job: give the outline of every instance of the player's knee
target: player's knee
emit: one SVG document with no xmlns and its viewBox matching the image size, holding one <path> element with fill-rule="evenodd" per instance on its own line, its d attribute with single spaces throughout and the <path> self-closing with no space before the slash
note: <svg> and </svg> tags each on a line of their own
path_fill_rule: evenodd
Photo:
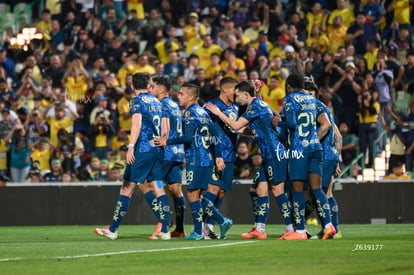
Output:
<svg viewBox="0 0 414 275">
<path fill-rule="evenodd" d="M 121 188 L 121 194 L 129 196 L 132 196 L 133 193 L 136 185 L 135 184 L 135 183 L 128 181 L 125 180 L 122 185 Z"/>
</svg>

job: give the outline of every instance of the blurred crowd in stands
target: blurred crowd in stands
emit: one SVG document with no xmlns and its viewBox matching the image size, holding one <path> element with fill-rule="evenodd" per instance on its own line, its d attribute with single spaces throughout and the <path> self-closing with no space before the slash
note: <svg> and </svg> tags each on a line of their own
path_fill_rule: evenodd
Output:
<svg viewBox="0 0 414 275">
<path fill-rule="evenodd" d="M 11 182 L 115 181 L 122 178 L 131 124 L 128 103 L 133 93 L 130 87 L 132 74 L 144 71 L 154 76 L 168 76 L 175 82 L 169 94 L 174 99 L 183 82 L 197 84 L 201 91 L 200 104 L 218 95 L 220 78 L 230 76 L 240 80 L 262 80 L 260 95 L 274 110 L 281 111 L 282 100 L 285 95 L 285 80 L 290 73 L 295 72 L 313 76 L 319 89 L 318 97 L 330 108 L 344 137 L 342 156 L 343 165 L 348 165 L 359 151 L 367 155 L 362 166 L 373 167 L 375 155 L 382 153 L 388 140 L 391 148 L 389 174 L 393 173 L 393 167 L 404 165 L 407 171 L 412 172 L 414 149 L 414 52 L 412 46 L 412 1 L 406 0 L 315 1 L 251 0 L 228 1 L 222 0 L 126 0 L 60 0 L 16 1 L 0 1 L 0 10 L 9 16 L 3 16 L 0 50 L 0 175 L 9 177 Z M 261 159 L 253 138 L 247 131 L 240 136 L 238 145 L 235 178 L 251 178 Z M 15 39 L 25 28 L 33 28 L 43 36 L 28 40 L 23 45 Z M 24 16 L 12 17 L 19 6 Z M 375 141 L 382 132 L 387 131 L 388 135 Z M 5 24 L 9 17 L 15 24 Z"/>
</svg>

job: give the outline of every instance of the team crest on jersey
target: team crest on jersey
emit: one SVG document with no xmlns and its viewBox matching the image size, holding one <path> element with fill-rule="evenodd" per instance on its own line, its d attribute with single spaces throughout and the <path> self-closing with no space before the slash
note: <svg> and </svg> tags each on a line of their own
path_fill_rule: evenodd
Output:
<svg viewBox="0 0 414 275">
<path fill-rule="evenodd" d="M 189 120 L 190 116 L 190 112 L 188 111 L 186 111 L 184 115 L 185 116 L 184 120 L 185 124 L 189 124 L 190 122 L 190 118 Z"/>
<path fill-rule="evenodd" d="M 266 107 L 267 106 L 266 102 L 262 101 L 260 101 L 259 105 L 263 107 Z"/>
<path fill-rule="evenodd" d="M 230 112 L 229 114 L 229 118 L 234 121 L 238 120 L 237 119 L 237 117 L 235 113 L 234 112 Z"/>
<path fill-rule="evenodd" d="M 199 115 L 203 115 L 204 113 L 203 109 L 199 108 L 200 109 L 196 109 L 196 111 Z"/>
<path fill-rule="evenodd" d="M 305 147 L 307 147 L 309 145 L 309 141 L 305 140 L 302 141 L 302 146 Z"/>
</svg>

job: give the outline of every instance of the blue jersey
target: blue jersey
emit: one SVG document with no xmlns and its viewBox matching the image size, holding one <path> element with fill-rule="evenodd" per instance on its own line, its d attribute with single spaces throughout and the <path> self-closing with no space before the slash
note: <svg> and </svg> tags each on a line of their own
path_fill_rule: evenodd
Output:
<svg viewBox="0 0 414 275">
<path fill-rule="evenodd" d="M 317 126 L 316 99 L 311 95 L 303 91 L 295 91 L 284 97 L 283 111 L 286 121 L 284 124 L 288 128 L 289 136 L 289 141 L 291 152 L 297 152 L 308 153 L 323 150 L 317 135 Z"/>
<path fill-rule="evenodd" d="M 163 116 L 169 118 L 170 129 L 168 138 L 177 138 L 182 136 L 182 118 L 180 108 L 177 103 L 172 100 L 172 99 L 168 97 L 164 97 L 161 101 L 163 110 Z M 164 159 L 168 161 L 183 162 L 184 160 L 184 146 L 181 144 L 176 144 L 174 145 L 169 145 L 164 147 Z"/>
<path fill-rule="evenodd" d="M 211 128 L 213 127 L 212 122 L 207 112 L 197 103 L 195 103 L 185 110 L 184 114 L 183 123 L 183 130 L 185 137 L 191 134 L 192 138 L 191 143 L 186 143 L 184 144 L 186 160 L 187 165 L 198 167 L 205 167 L 213 165 L 211 150 Z M 193 133 L 188 133 L 189 130 Z"/>
<path fill-rule="evenodd" d="M 234 162 L 236 158 L 235 146 L 237 139 L 237 132 L 233 131 L 229 126 L 216 116 L 207 110 L 216 128 L 217 135 L 214 140 L 215 144 L 220 143 L 222 152 L 222 157 L 225 162 Z M 230 103 L 230 105 L 226 105 L 220 98 L 214 98 L 206 103 L 211 103 L 217 106 L 226 116 L 235 121 L 238 119 L 238 107 L 234 103 Z M 220 157 L 216 155 L 215 157 Z"/>
<path fill-rule="evenodd" d="M 143 153 L 144 152 L 162 152 L 162 149 L 159 147 L 154 147 L 152 143 L 153 138 L 157 136 L 161 136 L 161 123 L 163 115 L 162 110 L 162 105 L 154 96 L 149 93 L 142 93 L 130 100 L 130 113 L 132 117 L 135 114 L 141 114 L 142 118 L 140 134 L 138 138 L 137 142 L 135 146 L 135 152 Z"/>
<path fill-rule="evenodd" d="M 270 107 L 264 101 L 259 98 L 255 98 L 252 102 L 248 107 L 246 111 L 242 117 L 249 121 L 250 127 L 255 136 L 256 140 L 261 151 L 263 160 L 275 158 L 285 158 L 284 156 L 280 156 L 279 153 L 283 155 L 285 149 L 279 139 L 279 137 L 276 131 L 272 125 L 273 114 Z"/>
<path fill-rule="evenodd" d="M 321 101 L 317 100 L 317 118 L 320 114 L 324 113 L 327 115 L 331 124 L 330 130 L 322 140 L 321 142 L 323 150 L 324 160 L 334 160 L 339 161 L 339 154 L 336 148 L 337 139 L 334 127 L 335 127 L 335 122 L 331 112 L 330 111 L 325 104 L 324 105 Z"/>
</svg>

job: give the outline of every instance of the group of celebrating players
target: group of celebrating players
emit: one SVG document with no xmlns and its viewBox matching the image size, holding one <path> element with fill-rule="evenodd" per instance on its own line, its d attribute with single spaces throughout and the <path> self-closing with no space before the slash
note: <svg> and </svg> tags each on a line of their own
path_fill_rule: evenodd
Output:
<svg viewBox="0 0 414 275">
<path fill-rule="evenodd" d="M 327 107 L 315 98 L 316 86 L 312 78 L 292 73 L 286 80 L 287 95 L 284 99 L 282 116 L 272 109 L 258 96 L 260 87 L 258 82 L 238 81 L 230 77 L 223 78 L 220 82 L 220 94 L 202 107 L 198 104 L 199 88 L 191 84 L 184 84 L 178 94 L 178 104 L 167 95 L 172 85 L 167 77 L 150 78 L 147 74 L 139 73 L 133 76 L 133 85 L 135 96 L 130 103 L 132 122 L 130 142 L 127 153 L 127 166 L 111 224 L 105 228 L 94 228 L 95 233 L 113 240 L 118 237 L 118 229 L 123 218 L 127 212 L 132 195 L 137 184 L 159 222 L 155 231 L 148 239 L 153 240 L 168 240 L 172 237 L 183 237 L 190 240 L 225 239 L 233 221 L 221 214 L 219 209 L 226 191 L 232 190 L 234 163 L 236 158 L 235 147 L 239 133 L 249 126 L 261 151 L 263 161 L 254 178 L 250 191 L 252 211 L 255 219 L 254 227 L 248 232 L 241 234 L 243 239 L 267 239 L 266 226 L 269 210 L 269 188 L 275 197 L 286 225 L 286 231 L 278 240 L 304 240 L 311 237 L 305 229 L 305 215 L 316 209 L 322 224 L 322 231 L 312 238 L 328 239 L 342 236 L 338 228 L 338 207 L 332 193 L 333 175 L 338 172 L 339 156 L 342 142 L 340 134 Z M 184 221 L 186 202 L 181 186 L 182 173 L 184 161 L 187 186 L 187 198 L 193 221 L 193 230 L 187 235 L 184 230 Z M 176 228 L 170 232 L 170 209 L 164 183 L 172 196 L 175 208 Z M 220 235 L 214 232 L 214 221 L 219 225 Z M 306 202 L 304 192 L 310 190 L 310 199 Z M 247 109 L 239 115 L 239 106 L 243 106 Z"/>
</svg>

